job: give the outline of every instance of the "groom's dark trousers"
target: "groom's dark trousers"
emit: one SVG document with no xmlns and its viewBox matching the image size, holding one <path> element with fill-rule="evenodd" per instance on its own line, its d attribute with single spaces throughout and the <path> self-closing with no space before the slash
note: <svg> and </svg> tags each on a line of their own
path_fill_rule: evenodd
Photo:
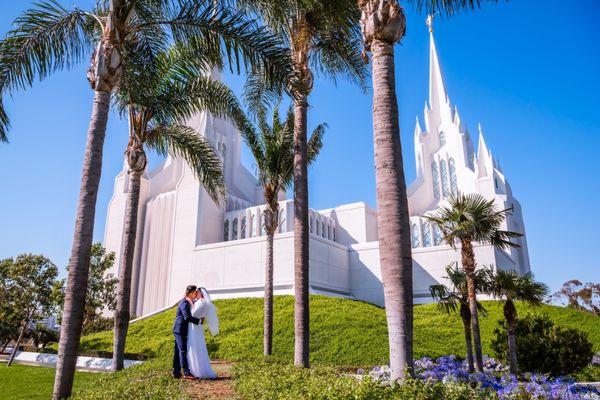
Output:
<svg viewBox="0 0 600 400">
<path fill-rule="evenodd" d="M 186 299 L 182 299 L 178 305 L 173 330 L 175 341 L 173 360 L 173 376 L 177 377 L 181 376 L 181 372 L 182 368 L 185 376 L 191 375 L 189 370 L 187 358 L 187 335 L 189 323 L 199 324 L 200 320 L 192 316 L 190 304 Z"/>
</svg>

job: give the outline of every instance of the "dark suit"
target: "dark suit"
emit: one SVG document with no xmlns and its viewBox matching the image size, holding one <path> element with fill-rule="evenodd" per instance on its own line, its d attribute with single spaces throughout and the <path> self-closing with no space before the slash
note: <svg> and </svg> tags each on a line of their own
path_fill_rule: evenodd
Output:
<svg viewBox="0 0 600 400">
<path fill-rule="evenodd" d="M 173 327 L 173 332 L 175 339 L 175 343 L 173 359 L 173 375 L 177 377 L 181 375 L 181 369 L 183 369 L 185 375 L 190 375 L 187 358 L 187 336 L 189 323 L 199 324 L 200 320 L 192 316 L 189 302 L 184 298 L 179 303 L 177 309 L 175 321 Z"/>
</svg>

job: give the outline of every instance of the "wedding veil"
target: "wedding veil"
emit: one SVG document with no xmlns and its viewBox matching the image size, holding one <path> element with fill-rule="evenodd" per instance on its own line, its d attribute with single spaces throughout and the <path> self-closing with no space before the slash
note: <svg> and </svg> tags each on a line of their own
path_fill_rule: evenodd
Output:
<svg viewBox="0 0 600 400">
<path fill-rule="evenodd" d="M 207 304 L 207 308 L 206 321 L 208 325 L 211 335 L 216 336 L 219 332 L 219 321 L 217 313 L 217 310 L 215 306 L 212 302 L 209 294 L 207 290 L 203 287 L 201 287 L 200 290 Z"/>
</svg>

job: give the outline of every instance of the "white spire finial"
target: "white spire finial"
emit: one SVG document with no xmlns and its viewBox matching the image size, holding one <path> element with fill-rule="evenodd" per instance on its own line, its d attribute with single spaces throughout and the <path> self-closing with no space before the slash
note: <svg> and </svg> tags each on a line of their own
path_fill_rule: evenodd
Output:
<svg viewBox="0 0 600 400">
<path fill-rule="evenodd" d="M 434 32 L 433 31 L 433 19 L 435 14 L 429 14 L 426 19 L 426 24 L 428 28 L 430 33 Z"/>
</svg>

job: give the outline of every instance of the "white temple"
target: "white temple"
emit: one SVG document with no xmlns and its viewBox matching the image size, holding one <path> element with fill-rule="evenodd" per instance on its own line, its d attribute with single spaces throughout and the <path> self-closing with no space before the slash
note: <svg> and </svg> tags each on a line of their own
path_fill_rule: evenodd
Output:
<svg viewBox="0 0 600 400">
<path fill-rule="evenodd" d="M 261 213 L 264 208 L 262 190 L 254 176 L 240 162 L 242 147 L 240 135 L 231 123 L 204 113 L 192 119 L 188 124 L 213 143 L 223 162 L 227 194 L 227 202 L 218 206 L 213 202 L 182 159 L 168 157 L 162 166 L 142 177 L 139 222 L 132 285 L 132 312 L 138 317 L 173 304 L 180 298 L 185 287 L 191 283 L 207 287 L 216 298 L 251 296 L 263 296 L 265 257 L 265 238 L 261 223 Z M 451 105 L 446 92 L 433 37 L 430 32 L 429 103 L 424 106 L 424 130 L 417 121 L 414 133 L 417 178 L 408 188 L 414 267 L 414 302 L 421 303 L 430 301 L 429 286 L 444 281 L 445 267 L 454 260 L 460 262 L 460 252 L 443 243 L 440 231 L 420 216 L 433 211 L 451 193 L 479 193 L 495 201 L 498 208 L 515 207 L 506 224 L 505 229 L 525 233 L 521 209 L 500 167 L 486 144 L 480 126 L 477 153 L 467 129 L 460 119 L 457 108 Z M 328 209 L 310 211 L 310 286 L 313 293 L 348 297 L 383 305 L 383 299 L 376 225 L 377 212 L 364 203 L 351 203 Z M 274 241 L 274 285 L 276 294 L 294 294 L 293 255 L 293 203 L 282 198 L 280 205 L 282 225 Z M 109 204 L 104 243 L 107 249 L 116 253 L 118 267 L 128 180 L 125 167 L 116 177 L 113 196 Z M 521 247 L 504 251 L 485 245 L 474 246 L 478 265 L 489 265 L 502 269 L 514 269 L 522 273 L 530 271 L 526 237 L 516 240 Z"/>
</svg>

